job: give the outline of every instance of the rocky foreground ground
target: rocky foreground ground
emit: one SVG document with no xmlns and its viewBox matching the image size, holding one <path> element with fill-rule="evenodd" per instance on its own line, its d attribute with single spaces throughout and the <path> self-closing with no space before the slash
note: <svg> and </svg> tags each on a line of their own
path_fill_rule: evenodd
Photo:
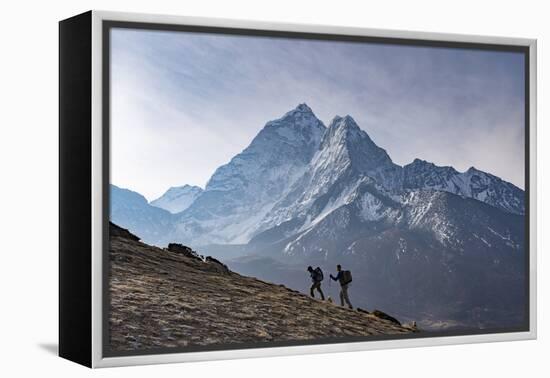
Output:
<svg viewBox="0 0 550 378">
<path fill-rule="evenodd" d="M 342 337 L 397 334 L 408 334 L 416 330 L 366 312 L 342 308 L 334 304 L 313 299 L 306 295 L 284 287 L 232 272 L 217 260 L 196 258 L 191 251 L 181 246 L 171 245 L 169 249 L 162 249 L 144 244 L 135 236 L 115 225 L 111 225 L 110 260 L 110 346 L 113 351 L 145 350 L 155 348 L 204 346 L 228 344 L 331 339 Z"/>
</svg>

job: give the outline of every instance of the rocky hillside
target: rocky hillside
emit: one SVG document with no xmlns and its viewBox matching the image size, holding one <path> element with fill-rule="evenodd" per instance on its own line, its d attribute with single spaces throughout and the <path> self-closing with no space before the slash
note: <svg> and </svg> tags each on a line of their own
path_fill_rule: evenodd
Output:
<svg viewBox="0 0 550 378">
<path fill-rule="evenodd" d="M 163 249 L 147 245 L 124 229 L 111 224 L 110 258 L 111 262 L 110 287 L 111 302 L 110 317 L 110 344 L 113 351 L 147 350 L 153 348 L 205 346 L 211 345 L 299 340 L 321 340 L 341 337 L 412 333 L 415 329 L 400 325 L 395 320 L 380 312 L 368 313 L 362 310 L 349 310 L 328 302 L 323 302 L 288 288 L 237 274 L 215 259 L 200 256 L 188 248 L 175 244 Z"/>
</svg>

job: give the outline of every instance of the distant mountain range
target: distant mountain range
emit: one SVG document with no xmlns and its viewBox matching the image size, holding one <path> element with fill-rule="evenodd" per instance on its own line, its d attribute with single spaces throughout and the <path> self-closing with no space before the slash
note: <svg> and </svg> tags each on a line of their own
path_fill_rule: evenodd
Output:
<svg viewBox="0 0 550 378">
<path fill-rule="evenodd" d="M 417 159 L 403 167 L 395 164 L 385 150 L 375 144 L 350 116 L 335 117 L 326 128 L 308 106 L 303 103 L 277 120 L 268 122 L 246 149 L 215 171 L 204 189 L 186 190 L 184 200 L 175 200 L 183 190 L 169 192 L 150 204 L 139 194 L 112 187 L 111 216 L 114 222 L 131 230 L 147 242 L 161 246 L 174 241 L 208 250 L 210 245 L 217 245 L 218 256 L 223 258 L 223 246 L 234 249 L 239 243 L 245 256 L 230 263 L 237 270 L 301 289 L 304 284 L 294 267 L 306 264 L 316 264 L 331 267 L 338 262 L 354 267 L 355 297 L 363 307 L 373 304 L 405 318 L 422 322 L 429 327 L 491 327 L 522 323 L 524 315 L 524 229 L 525 195 L 521 189 L 495 176 L 473 168 L 461 173 L 450 167 L 442 167 Z"/>
<path fill-rule="evenodd" d="M 188 185 L 186 185 L 179 187 L 171 187 L 160 197 L 150 203 L 153 206 L 161 208 L 175 214 L 183 211 L 189 207 L 203 191 L 201 187 Z"/>
</svg>

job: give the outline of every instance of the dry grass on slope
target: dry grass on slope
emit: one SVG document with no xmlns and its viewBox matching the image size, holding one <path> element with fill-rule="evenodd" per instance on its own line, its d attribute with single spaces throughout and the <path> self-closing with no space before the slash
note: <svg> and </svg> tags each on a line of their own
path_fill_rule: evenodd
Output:
<svg viewBox="0 0 550 378">
<path fill-rule="evenodd" d="M 120 236 L 112 236 L 110 246 L 110 287 L 111 305 L 109 319 L 111 350 L 116 351 L 143 350 L 152 348 L 183 347 L 242 343 L 280 341 L 318 340 L 339 337 L 398 334 L 409 333 L 413 330 L 362 312 L 355 311 L 317 300 L 282 286 L 268 283 L 232 272 L 220 272 L 216 262 L 204 262 Z"/>
</svg>

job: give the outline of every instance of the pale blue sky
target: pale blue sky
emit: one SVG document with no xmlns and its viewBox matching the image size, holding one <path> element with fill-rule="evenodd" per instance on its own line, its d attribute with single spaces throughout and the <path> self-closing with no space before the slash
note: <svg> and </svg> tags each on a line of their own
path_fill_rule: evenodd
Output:
<svg viewBox="0 0 550 378">
<path fill-rule="evenodd" d="M 111 76 L 112 111 L 111 116 L 111 179 L 114 184 L 138 191 L 152 201 L 169 187 L 187 184 L 203 186 L 216 168 L 244 149 L 267 121 L 277 118 L 304 101 L 327 126 L 335 115 L 351 115 L 379 146 L 386 149 L 396 163 L 405 165 L 417 157 L 442 165 L 451 165 L 462 171 L 472 166 L 492 173 L 523 188 L 524 162 L 524 57 L 520 53 L 356 43 L 121 29 L 113 29 L 112 33 Z"/>
</svg>

